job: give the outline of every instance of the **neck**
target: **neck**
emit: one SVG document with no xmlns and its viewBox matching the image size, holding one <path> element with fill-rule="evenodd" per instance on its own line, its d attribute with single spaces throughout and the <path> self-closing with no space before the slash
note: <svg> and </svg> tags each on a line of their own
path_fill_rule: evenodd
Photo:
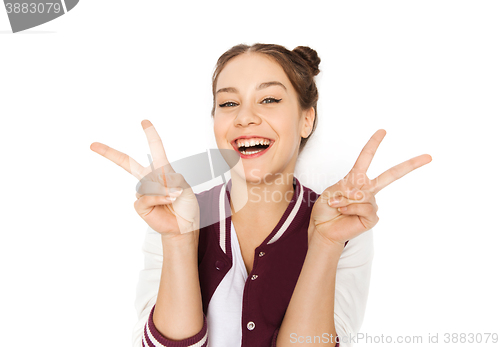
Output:
<svg viewBox="0 0 500 347">
<path fill-rule="evenodd" d="M 254 182 L 250 182 L 243 179 L 238 175 L 232 175 L 232 183 L 230 192 L 231 198 L 232 219 L 242 221 L 250 221 L 254 224 L 259 220 L 265 220 L 274 219 L 275 216 L 281 216 L 288 206 L 294 194 L 293 179 L 293 173 L 285 175 L 273 176 L 269 175 L 264 179 Z"/>
</svg>

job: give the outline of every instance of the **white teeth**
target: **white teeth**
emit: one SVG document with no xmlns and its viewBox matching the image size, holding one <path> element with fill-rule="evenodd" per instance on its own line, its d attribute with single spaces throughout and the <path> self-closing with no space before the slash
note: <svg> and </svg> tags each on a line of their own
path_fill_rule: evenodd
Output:
<svg viewBox="0 0 500 347">
<path fill-rule="evenodd" d="M 266 139 L 252 139 L 248 140 L 240 139 L 236 141 L 237 146 L 240 147 L 244 147 L 242 146 L 249 147 L 257 145 L 269 145 L 270 143 L 270 141 Z"/>
<path fill-rule="evenodd" d="M 258 150 L 260 151 L 243 151 L 242 154 L 247 155 L 249 155 L 260 152 L 261 151 L 263 150 Z"/>
</svg>

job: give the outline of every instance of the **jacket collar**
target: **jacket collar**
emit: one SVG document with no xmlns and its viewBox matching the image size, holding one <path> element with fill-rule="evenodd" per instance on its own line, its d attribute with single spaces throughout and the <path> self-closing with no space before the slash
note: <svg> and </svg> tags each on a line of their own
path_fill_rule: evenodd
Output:
<svg viewBox="0 0 500 347">
<path fill-rule="evenodd" d="M 264 245 L 269 245 L 279 240 L 285 233 L 296 216 L 304 200 L 304 189 L 297 178 L 294 176 L 293 180 L 295 188 L 293 196 L 288 206 L 280 220 L 273 230 L 263 242 L 260 247 Z M 218 232 L 219 236 L 219 245 L 222 251 L 226 254 L 230 253 L 230 227 L 231 223 L 230 192 L 232 184 L 231 178 L 227 183 L 225 181 L 221 188 L 219 194 L 219 228 Z"/>
</svg>

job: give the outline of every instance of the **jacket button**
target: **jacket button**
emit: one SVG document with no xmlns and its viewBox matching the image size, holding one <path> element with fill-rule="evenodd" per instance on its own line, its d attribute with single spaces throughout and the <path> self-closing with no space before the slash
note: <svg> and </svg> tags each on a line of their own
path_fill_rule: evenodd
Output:
<svg viewBox="0 0 500 347">
<path fill-rule="evenodd" d="M 253 330 L 255 327 L 255 323 L 251 321 L 249 323 L 248 321 L 247 328 L 249 330 Z"/>
<path fill-rule="evenodd" d="M 262 252 L 259 253 L 259 257 L 261 257 L 265 255 L 265 252 L 260 251 Z"/>
<path fill-rule="evenodd" d="M 225 263 L 223 261 L 217 260 L 215 263 L 215 265 L 216 269 L 220 271 L 221 270 L 225 267 Z"/>
<path fill-rule="evenodd" d="M 252 274 L 251 280 L 254 280 L 259 276 L 255 274 L 253 276 Z"/>
</svg>

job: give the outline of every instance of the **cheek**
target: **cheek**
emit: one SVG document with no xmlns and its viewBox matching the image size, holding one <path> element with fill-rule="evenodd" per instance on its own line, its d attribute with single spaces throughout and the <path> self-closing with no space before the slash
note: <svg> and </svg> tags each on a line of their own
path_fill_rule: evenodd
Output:
<svg viewBox="0 0 500 347">
<path fill-rule="evenodd" d="M 226 134 L 228 130 L 227 124 L 224 121 L 222 117 L 218 117 L 215 114 L 214 119 L 214 127 L 213 127 L 216 140 L 217 143 L 220 144 L 224 142 L 226 137 Z"/>
<path fill-rule="evenodd" d="M 294 112 L 288 109 L 288 112 L 284 112 L 274 119 L 273 123 L 273 127 L 280 137 L 282 142 L 295 143 L 300 137 L 300 132 L 299 128 L 298 115 Z"/>
</svg>

